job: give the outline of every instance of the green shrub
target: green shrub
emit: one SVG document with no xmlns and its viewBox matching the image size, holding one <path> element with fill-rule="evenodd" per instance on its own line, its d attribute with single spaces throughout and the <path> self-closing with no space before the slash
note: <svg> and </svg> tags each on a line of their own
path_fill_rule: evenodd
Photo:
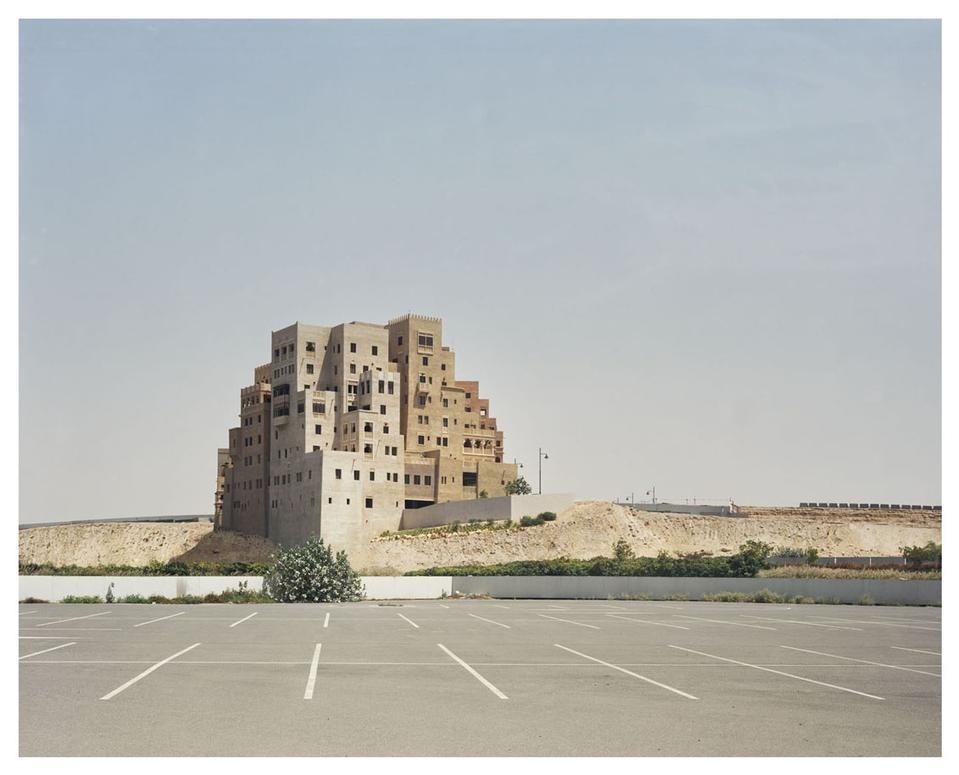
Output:
<svg viewBox="0 0 959 775">
<path fill-rule="evenodd" d="M 536 525 L 537 523 L 534 518 L 528 515 L 526 515 L 521 518 L 520 523 L 520 527 L 528 527 Z"/>
<path fill-rule="evenodd" d="M 537 518 L 546 521 L 554 521 L 557 519 L 557 515 L 553 512 L 547 511 L 539 514 Z"/>
<path fill-rule="evenodd" d="M 134 594 L 119 598 L 117 602 L 123 603 L 142 604 L 149 602 L 146 597 L 139 594 Z"/>
<path fill-rule="evenodd" d="M 739 547 L 739 552 L 729 558 L 730 566 L 733 571 L 733 575 L 747 577 L 754 577 L 759 571 L 768 567 L 767 559 L 772 551 L 772 547 L 766 543 L 750 540 Z"/>
<path fill-rule="evenodd" d="M 266 576 L 269 570 L 269 564 L 257 562 L 208 563 L 204 562 L 173 562 L 165 563 L 155 561 L 146 566 L 105 565 L 95 566 L 57 566 L 46 564 L 19 563 L 19 575 L 82 576 Z"/>
<path fill-rule="evenodd" d="M 334 556 L 329 547 L 325 546 L 322 538 L 311 536 L 304 545 L 281 550 L 275 555 L 272 571 L 265 579 L 265 590 L 275 599 L 282 602 L 339 602 L 360 600 L 363 595 L 363 588 L 359 577 L 350 566 L 345 552 L 341 551 Z"/>
<path fill-rule="evenodd" d="M 35 598 L 29 595 L 28 597 L 18 602 L 20 603 L 31 604 L 47 604 L 50 602 L 43 599 Z"/>
<path fill-rule="evenodd" d="M 620 562 L 630 561 L 635 559 L 635 555 L 629 544 L 623 539 L 618 539 L 613 546 L 613 553 L 614 559 Z"/>
<path fill-rule="evenodd" d="M 764 588 L 754 593 L 752 597 L 752 602 L 761 603 L 782 603 L 786 602 L 786 598 L 780 594 Z"/>
<path fill-rule="evenodd" d="M 937 567 L 941 567 L 941 563 L 942 545 L 929 540 L 924 546 L 917 546 L 901 547 L 903 557 L 912 568 L 918 568 L 925 564 L 933 564 Z"/>
<path fill-rule="evenodd" d="M 65 603 L 84 603 L 82 604 L 91 603 L 95 604 L 98 603 L 104 603 L 104 599 L 99 596 L 92 595 L 80 596 L 69 595 L 63 598 L 60 602 Z"/>
</svg>

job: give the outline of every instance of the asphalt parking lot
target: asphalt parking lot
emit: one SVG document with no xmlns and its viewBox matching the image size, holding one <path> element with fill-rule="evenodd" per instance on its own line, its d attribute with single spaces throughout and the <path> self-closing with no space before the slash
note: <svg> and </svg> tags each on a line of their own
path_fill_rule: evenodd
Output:
<svg viewBox="0 0 959 775">
<path fill-rule="evenodd" d="M 302 605 L 20 605 L 20 752 L 21 756 L 937 756 L 941 753 L 941 608 L 928 608 L 625 601 L 443 600 L 406 602 Z"/>
</svg>

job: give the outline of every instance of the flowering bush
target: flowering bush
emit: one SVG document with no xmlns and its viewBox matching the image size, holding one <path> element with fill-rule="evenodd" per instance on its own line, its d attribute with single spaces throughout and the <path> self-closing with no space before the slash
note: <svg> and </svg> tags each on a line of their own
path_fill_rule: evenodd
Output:
<svg viewBox="0 0 959 775">
<path fill-rule="evenodd" d="M 340 551 L 334 556 L 330 548 L 324 545 L 322 538 L 312 536 L 303 545 L 281 550 L 273 558 L 274 562 L 270 572 L 265 579 L 265 588 L 273 598 L 281 602 L 343 602 L 361 600 L 364 592 L 359 576 L 350 566 L 345 552 Z"/>
</svg>

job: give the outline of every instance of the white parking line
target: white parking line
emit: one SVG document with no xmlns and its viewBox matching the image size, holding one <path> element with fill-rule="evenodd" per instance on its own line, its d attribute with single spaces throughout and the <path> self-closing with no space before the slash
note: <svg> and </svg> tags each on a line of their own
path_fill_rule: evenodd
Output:
<svg viewBox="0 0 959 775">
<path fill-rule="evenodd" d="M 490 606 L 492 607 L 501 608 L 501 609 L 510 610 L 508 606 L 502 605 L 494 604 Z"/>
<path fill-rule="evenodd" d="M 439 604 L 441 608 L 442 607 L 447 609 L 450 607 L 447 605 L 443 604 Z"/>
<path fill-rule="evenodd" d="M 919 649 L 901 647 L 891 646 L 891 648 L 906 651 L 921 653 L 931 655 L 941 656 L 941 652 L 937 652 Z"/>
<path fill-rule="evenodd" d="M 689 630 L 690 628 L 684 626 L 666 623 L 650 621 L 649 620 L 628 618 L 628 617 L 615 614 L 605 614 L 610 617 L 641 624 L 647 624 Z"/>
<path fill-rule="evenodd" d="M 538 614 L 540 617 L 554 620 L 569 623 L 583 627 L 595 629 L 600 629 L 599 627 L 574 621 L 551 616 L 543 614 Z"/>
<path fill-rule="evenodd" d="M 19 612 L 19 615 L 23 615 L 37 613 L 36 609 L 31 611 L 23 611 Z"/>
<path fill-rule="evenodd" d="M 825 624 L 796 620 L 767 617 L 762 617 L 746 615 L 741 615 L 747 618 L 765 621 L 796 624 L 841 630 L 862 631 L 862 628 L 841 626 L 832 624 Z"/>
<path fill-rule="evenodd" d="M 589 660 L 619 671 L 646 682 L 693 700 L 699 699 L 692 695 L 670 686 L 658 682 L 618 666 L 590 656 L 558 644 L 553 645 Z"/>
<path fill-rule="evenodd" d="M 827 687 L 877 700 L 884 700 L 884 698 L 855 690 L 799 676 L 770 668 L 743 662 L 682 647 L 673 645 L 669 645 L 670 648 L 686 651 L 691 653 L 724 661 L 792 678 L 798 680 Z"/>
<path fill-rule="evenodd" d="M 100 698 L 102 700 L 109 700 L 159 668 L 179 656 L 202 644 L 196 643 L 153 665 L 149 668 L 106 695 Z"/>
<path fill-rule="evenodd" d="M 467 614 L 472 617 L 504 628 L 509 629 L 511 626 L 504 624 L 473 614 Z"/>
<path fill-rule="evenodd" d="M 243 618 L 229 625 L 230 628 L 236 627 L 238 625 L 248 620 L 257 615 L 257 612 L 254 612 Z"/>
<path fill-rule="evenodd" d="M 135 628 L 161 621 L 173 618 L 182 615 L 186 612 L 180 612 L 174 614 L 162 617 L 144 622 L 134 625 Z"/>
<path fill-rule="evenodd" d="M 465 669 L 491 691 L 495 695 L 502 700 L 506 700 L 509 698 L 496 687 L 481 675 L 473 668 L 457 656 L 443 645 L 438 643 L 438 647 Z"/>
<path fill-rule="evenodd" d="M 880 663 L 862 659 L 854 658 L 790 646 L 781 645 L 781 647 L 786 649 L 839 659 L 871 665 L 917 673 L 935 677 L 942 677 L 937 673 L 933 673 L 908 667 Z"/>
<path fill-rule="evenodd" d="M 405 616 L 401 614 L 396 614 L 401 618 L 408 622 L 410 624 L 415 628 L 419 628 L 419 625 L 414 622 Z"/>
<path fill-rule="evenodd" d="M 38 624 L 35 627 L 43 627 L 73 621 L 106 615 L 111 613 L 111 611 L 105 611 L 84 616 L 74 617 Z"/>
<path fill-rule="evenodd" d="M 26 658 L 46 653 L 63 648 L 69 646 L 76 645 L 76 642 L 71 642 L 69 643 L 61 644 L 50 648 L 28 654 L 19 657 L 20 660 L 26 659 Z"/>
<path fill-rule="evenodd" d="M 324 619 L 323 628 L 328 628 L 328 626 L 330 619 L 330 614 L 331 613 L 327 612 Z"/>
<path fill-rule="evenodd" d="M 321 644 L 317 642 L 310 666 L 309 674 L 303 698 L 305 700 L 312 700 L 317 672 L 319 659 L 321 651 Z"/>
<path fill-rule="evenodd" d="M 916 625 L 904 624 L 900 624 L 889 622 L 882 622 L 871 620 L 862 620 L 840 619 L 829 617 L 814 617 L 816 618 L 825 621 L 861 624 L 870 624 L 882 626 L 887 626 L 930 631 L 941 632 L 941 628 L 928 627 L 924 627 Z"/>
<path fill-rule="evenodd" d="M 744 623 L 734 622 L 726 620 L 718 620 L 692 616 L 675 614 L 676 618 L 682 618 L 706 622 L 724 624 L 765 630 L 776 631 L 776 628 L 769 627 L 762 625 L 753 625 Z"/>
<path fill-rule="evenodd" d="M 24 636 L 20 635 L 18 639 L 29 639 L 52 640 L 69 640 L 70 636 Z"/>
</svg>

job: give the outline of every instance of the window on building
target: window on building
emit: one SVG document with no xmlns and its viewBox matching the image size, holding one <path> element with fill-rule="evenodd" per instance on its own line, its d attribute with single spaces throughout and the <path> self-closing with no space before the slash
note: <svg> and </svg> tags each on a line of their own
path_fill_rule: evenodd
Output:
<svg viewBox="0 0 959 775">
<path fill-rule="evenodd" d="M 398 346 L 402 346 L 403 344 L 403 336 L 398 336 L 397 339 L 397 344 Z"/>
<path fill-rule="evenodd" d="M 332 504 L 333 500 L 332 497 L 329 497 L 328 500 L 328 504 Z"/>
<path fill-rule="evenodd" d="M 448 398 L 443 398 L 442 400 L 442 404 L 443 408 L 448 408 L 449 406 L 449 402 Z"/>
<path fill-rule="evenodd" d="M 275 348 L 277 349 L 274 349 L 274 358 L 278 358 L 280 354 L 280 352 L 279 348 Z"/>
<path fill-rule="evenodd" d="M 372 433 L 373 431 L 373 423 L 371 422 L 365 422 L 364 425 L 364 432 L 367 433 Z"/>
<path fill-rule="evenodd" d="M 349 349 L 351 353 L 355 353 L 357 351 L 356 348 L 356 344 L 355 342 L 351 342 L 350 344 L 349 342 Z"/>
<path fill-rule="evenodd" d="M 373 445 L 368 443 L 364 445 L 364 453 L 367 454 L 373 454 Z"/>
<path fill-rule="evenodd" d="M 442 423 L 443 427 L 448 427 L 448 417 L 443 417 L 442 419 Z"/>
<path fill-rule="evenodd" d="M 417 442 L 419 445 L 423 445 L 425 441 L 425 437 L 422 435 L 418 435 L 417 438 Z"/>
<path fill-rule="evenodd" d="M 419 346 L 424 347 L 433 347 L 433 339 L 432 335 L 428 335 L 420 334 L 418 337 L 418 342 Z"/>
<path fill-rule="evenodd" d="M 371 498 L 366 498 L 365 501 L 365 508 L 372 509 L 373 507 L 373 499 Z"/>
<path fill-rule="evenodd" d="M 372 345 L 371 348 L 371 354 L 375 356 L 378 355 L 378 346 L 376 345 Z"/>
<path fill-rule="evenodd" d="M 349 366 L 349 373 L 352 374 L 356 374 L 356 364 L 352 362 Z"/>
<path fill-rule="evenodd" d="M 315 425 L 315 434 L 322 434 L 322 425 Z"/>
<path fill-rule="evenodd" d="M 416 485 L 420 485 L 421 483 L 421 476 L 419 475 L 414 475 L 413 478 L 413 484 Z"/>
<path fill-rule="evenodd" d="M 420 384 L 426 384 L 427 380 L 427 379 L 426 375 L 421 373 L 420 375 L 419 373 L 419 380 Z"/>
<path fill-rule="evenodd" d="M 312 364 L 306 364 L 306 373 L 309 374 L 313 374 L 314 372 L 314 365 Z"/>
<path fill-rule="evenodd" d="M 380 405 L 380 413 L 381 415 L 385 415 L 386 413 L 386 405 Z"/>
<path fill-rule="evenodd" d="M 350 498 L 346 498 L 346 504 L 349 505 L 350 505 Z"/>
<path fill-rule="evenodd" d="M 299 414 L 303 414 L 304 412 L 304 402 L 298 402 L 297 407 L 297 413 Z"/>
<path fill-rule="evenodd" d="M 393 456 L 397 456 L 398 452 L 398 451 L 396 446 L 392 446 L 394 447 L 391 447 L 391 452 Z"/>
<path fill-rule="evenodd" d="M 375 481 L 375 474 L 374 470 L 370 470 L 369 475 L 369 480 L 371 481 Z"/>
<path fill-rule="evenodd" d="M 384 424 L 383 427 L 383 434 L 389 434 L 389 426 L 388 424 Z"/>
<path fill-rule="evenodd" d="M 385 381 L 383 380 L 378 380 L 378 393 L 383 394 L 385 389 Z"/>
<path fill-rule="evenodd" d="M 441 479 L 441 484 L 446 484 L 447 482 L 447 476 L 442 476 Z"/>
<path fill-rule="evenodd" d="M 408 474 L 404 474 L 404 483 L 407 485 L 411 484 L 410 483 L 410 475 Z"/>
<path fill-rule="evenodd" d="M 312 449 L 315 453 L 315 451 L 319 451 L 321 448 L 321 447 L 317 445 L 313 445 Z"/>
<path fill-rule="evenodd" d="M 424 366 L 428 366 L 429 364 L 429 359 L 427 356 L 423 356 L 422 359 L 422 365 Z"/>
<path fill-rule="evenodd" d="M 360 471 L 358 470 L 354 470 L 353 473 L 353 477 L 355 481 L 359 481 L 360 477 Z"/>
<path fill-rule="evenodd" d="M 306 344 L 305 348 L 307 352 L 314 352 L 316 348 L 315 347 L 315 342 L 313 342 L 307 341 Z"/>
<path fill-rule="evenodd" d="M 432 478 L 430 475 L 426 475 L 425 477 L 424 475 L 424 484 L 427 485 L 431 485 L 432 483 Z"/>
<path fill-rule="evenodd" d="M 342 469 L 337 468 L 336 470 L 335 468 L 335 479 L 339 480 L 342 479 Z"/>
<path fill-rule="evenodd" d="M 389 395 L 393 395 L 394 393 L 394 383 L 391 381 L 387 383 L 387 391 Z"/>
<path fill-rule="evenodd" d="M 325 414 L 325 403 L 321 402 L 313 402 L 312 409 L 313 413 L 318 414 Z"/>
</svg>

